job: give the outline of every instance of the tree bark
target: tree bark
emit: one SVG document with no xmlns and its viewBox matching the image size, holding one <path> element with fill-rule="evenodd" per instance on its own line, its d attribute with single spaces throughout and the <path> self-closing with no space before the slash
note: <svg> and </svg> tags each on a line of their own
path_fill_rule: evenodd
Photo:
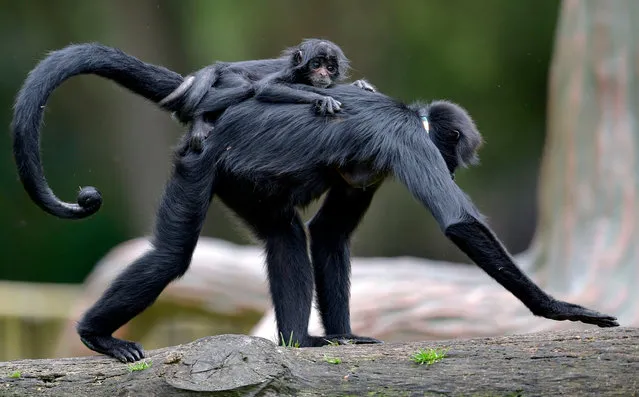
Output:
<svg viewBox="0 0 639 397">
<path fill-rule="evenodd" d="M 550 81 L 548 135 L 541 174 L 540 217 L 535 243 L 541 247 L 533 261 L 537 277 L 551 290 L 576 297 L 585 305 L 596 305 L 603 311 L 615 313 L 624 322 L 639 322 L 639 292 L 634 286 L 639 282 L 638 247 L 634 242 L 638 239 L 639 204 L 638 179 L 639 125 L 636 121 L 639 96 L 639 47 L 636 42 L 639 32 L 639 2 L 627 0 L 605 2 L 589 0 L 564 0 Z"/>
<path fill-rule="evenodd" d="M 29 360 L 0 363 L 0 393 L 4 396 L 148 396 L 179 396 L 196 395 L 223 396 L 460 396 L 480 395 L 501 396 L 633 396 L 639 394 L 639 381 L 635 376 L 639 371 L 639 329 L 617 328 L 578 332 L 568 331 L 492 338 L 378 345 L 327 346 L 322 348 L 293 348 L 279 347 L 265 339 L 238 335 L 224 335 L 204 338 L 185 345 L 160 349 L 148 352 L 146 361 L 150 368 L 132 371 L 128 365 L 103 356 L 61 359 Z M 419 349 L 446 351 L 445 358 L 431 364 L 417 364 L 410 359 Z"/>
</svg>

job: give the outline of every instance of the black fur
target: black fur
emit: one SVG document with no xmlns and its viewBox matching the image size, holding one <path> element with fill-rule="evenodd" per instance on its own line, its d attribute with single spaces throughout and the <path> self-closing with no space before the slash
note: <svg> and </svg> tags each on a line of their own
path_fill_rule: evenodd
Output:
<svg viewBox="0 0 639 397">
<path fill-rule="evenodd" d="M 30 72 L 16 98 L 12 128 L 14 140 L 13 150 L 20 178 L 29 196 L 44 210 L 58 217 L 70 219 L 80 219 L 95 213 L 103 202 L 100 193 L 93 187 L 82 188 L 77 199 L 78 204 L 65 203 L 57 199 L 46 183 L 41 165 L 39 133 L 45 106 L 49 96 L 57 87 L 70 77 L 83 74 L 94 74 L 107 78 L 144 97 L 156 102 L 167 96 L 183 82 L 182 76 L 168 69 L 143 62 L 117 49 L 96 44 L 70 45 L 62 50 L 52 52 Z"/>
<path fill-rule="evenodd" d="M 483 142 L 482 138 L 470 117 L 456 117 L 457 110 L 455 106 L 451 106 L 451 103 L 446 101 L 435 101 L 430 104 L 430 112 L 429 123 L 441 126 L 439 130 L 431 134 L 431 138 L 442 154 L 450 172 L 453 176 L 456 168 L 461 167 L 466 167 L 470 165 L 477 165 L 479 161 L 477 153 Z"/>
<path fill-rule="evenodd" d="M 320 114 L 333 113 L 340 110 L 341 104 L 330 96 L 320 94 L 311 88 L 306 87 L 295 89 L 289 85 L 294 84 L 302 84 L 310 87 L 329 88 L 346 78 L 349 66 L 349 61 L 339 47 L 330 41 L 319 39 L 306 39 L 299 46 L 286 50 L 283 55 L 289 57 L 289 64 L 287 68 L 268 76 L 256 82 L 256 99 L 268 102 L 301 103 L 316 103 Z"/>
<path fill-rule="evenodd" d="M 483 142 L 482 138 L 474 123 L 465 110 L 451 102 L 438 100 L 427 105 L 419 102 L 412 104 L 411 108 L 416 110 L 423 122 L 426 118 L 428 125 L 438 126 L 434 129 L 430 128 L 427 134 L 441 153 L 453 180 L 456 168 L 479 164 L 479 159 L 477 153 Z M 374 171 L 369 162 L 352 162 L 340 167 L 340 172 L 342 176 L 351 186 L 364 188 L 380 182 L 386 174 Z"/>
<path fill-rule="evenodd" d="M 269 283 L 280 335 L 287 341 L 290 336 L 302 346 L 319 346 L 330 342 L 378 343 L 375 339 L 353 335 L 350 328 L 349 301 L 349 239 L 365 213 L 379 184 L 375 183 L 364 189 L 350 186 L 342 176 L 350 167 L 362 165 L 380 180 L 387 176 L 395 177 L 431 212 L 446 235 L 487 273 L 518 298 L 536 315 L 557 320 L 581 321 L 603 327 L 618 326 L 616 319 L 580 306 L 557 300 L 545 293 L 521 272 L 471 201 L 450 177 L 454 163 L 447 164 L 432 137 L 458 136 L 473 137 L 476 132 L 465 131 L 475 127 L 466 112 L 453 103 L 435 102 L 429 105 L 405 105 L 382 94 L 369 92 L 350 84 L 317 92 L 331 95 L 344 104 L 340 113 L 332 116 L 319 116 L 306 105 L 265 103 L 253 98 L 232 106 L 219 114 L 215 122 L 215 139 L 206 140 L 201 154 L 183 147 L 177 149 L 172 176 L 167 184 L 159 210 L 153 240 L 154 248 L 137 260 L 118 277 L 104 294 L 87 312 L 78 325 L 78 333 L 89 348 L 125 361 L 134 361 L 145 354 L 138 344 L 113 338 L 112 333 L 153 303 L 168 283 L 184 274 L 187 269 L 212 196 L 216 195 L 239 216 L 265 245 Z M 326 336 L 310 336 L 307 330 L 314 286 Z M 326 193 L 326 198 L 321 208 L 308 224 L 311 252 L 307 252 L 307 234 L 297 211 Z M 37 162 L 34 173 L 24 173 L 23 180 L 50 195 L 39 204 L 45 206 L 58 201 L 48 187 Z M 15 143 L 18 165 L 27 158 L 38 159 L 32 151 L 35 138 L 17 134 Z M 464 164 L 470 158 L 463 142 L 456 150 Z M 427 116 L 431 134 L 425 132 L 421 116 Z M 469 137 L 469 145 L 479 145 L 478 141 Z M 26 134 L 36 134 L 36 128 Z"/>
<path fill-rule="evenodd" d="M 63 202 L 57 198 L 47 184 L 41 164 L 40 151 L 40 129 L 47 100 L 54 90 L 66 80 L 76 75 L 93 74 L 109 79 L 174 113 L 182 122 L 191 123 L 187 137 L 191 142 L 182 150 L 199 146 L 193 143 L 193 137 L 208 133 L 211 127 L 209 123 L 227 107 L 253 95 L 255 90 L 250 81 L 258 81 L 266 76 L 271 76 L 289 68 L 292 52 L 301 48 L 305 54 L 314 54 L 316 39 L 307 39 L 300 46 L 287 49 L 280 58 L 223 63 L 208 66 L 188 77 L 186 82 L 181 75 L 163 67 L 144 62 L 118 49 L 94 43 L 72 45 L 49 53 L 29 74 L 16 98 L 11 128 L 14 140 L 13 150 L 19 176 L 30 198 L 47 212 L 57 217 L 69 219 L 81 219 L 96 213 L 102 205 L 101 193 L 95 187 L 87 186 L 80 189 L 76 204 Z M 339 77 L 343 79 L 348 68 L 348 61 L 339 48 L 331 43 L 339 65 Z M 364 90 L 374 91 L 374 87 L 362 79 L 352 84 Z M 297 90 L 312 88 L 297 84 Z M 173 96 L 181 87 L 182 91 Z"/>
<path fill-rule="evenodd" d="M 190 148 L 200 152 L 204 140 L 211 132 L 214 120 L 220 111 L 253 95 L 259 100 L 267 102 L 298 103 L 313 104 L 319 114 L 332 114 L 340 110 L 341 104 L 328 95 L 320 95 L 313 87 L 329 88 L 347 77 L 349 62 L 341 49 L 335 43 L 321 39 L 306 39 L 297 46 L 285 50 L 280 58 L 240 62 L 220 62 L 203 69 L 185 80 L 175 93 L 161 101 L 160 105 L 178 106 L 182 109 L 176 113 L 179 119 L 186 123 L 193 122 L 187 134 Z M 373 91 L 374 87 L 362 80 L 352 83 L 363 89 Z M 214 88 L 216 95 L 208 95 L 210 87 Z M 297 89 L 292 88 L 291 84 L 298 84 Z M 184 101 L 181 107 L 176 101 Z M 206 108 L 206 116 L 201 113 Z M 208 101 L 203 105 L 202 100 Z"/>
</svg>

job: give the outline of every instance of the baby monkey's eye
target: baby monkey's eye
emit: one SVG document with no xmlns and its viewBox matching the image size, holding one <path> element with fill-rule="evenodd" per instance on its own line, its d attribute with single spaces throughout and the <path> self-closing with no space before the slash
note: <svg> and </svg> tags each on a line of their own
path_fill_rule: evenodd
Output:
<svg viewBox="0 0 639 397">
<path fill-rule="evenodd" d="M 311 62 L 311 68 L 316 69 L 320 67 L 320 62 L 318 60 L 314 60 L 312 61 Z"/>
<path fill-rule="evenodd" d="M 335 72 L 336 68 L 332 65 L 328 65 L 330 66 L 327 66 L 327 70 L 332 73 Z"/>
</svg>

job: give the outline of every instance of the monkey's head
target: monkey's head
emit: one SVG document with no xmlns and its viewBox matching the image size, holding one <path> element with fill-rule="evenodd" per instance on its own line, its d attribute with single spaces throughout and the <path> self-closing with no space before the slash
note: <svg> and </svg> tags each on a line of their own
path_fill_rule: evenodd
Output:
<svg viewBox="0 0 639 397">
<path fill-rule="evenodd" d="M 346 78 L 349 67 L 349 62 L 340 47 L 333 43 L 327 40 L 317 39 L 306 39 L 296 47 L 285 50 L 285 55 L 289 57 L 294 74 L 296 79 L 296 83 L 311 85 L 320 88 L 327 88 Z"/>
<path fill-rule="evenodd" d="M 483 140 L 473 121 L 465 109 L 453 103 L 446 101 L 435 101 L 427 105 L 419 104 L 411 106 L 422 118 L 426 118 L 429 128 L 429 135 L 432 141 L 437 147 L 442 155 L 453 178 L 456 170 L 459 166 L 465 167 L 478 164 L 479 160 L 477 152 L 483 144 Z"/>
</svg>

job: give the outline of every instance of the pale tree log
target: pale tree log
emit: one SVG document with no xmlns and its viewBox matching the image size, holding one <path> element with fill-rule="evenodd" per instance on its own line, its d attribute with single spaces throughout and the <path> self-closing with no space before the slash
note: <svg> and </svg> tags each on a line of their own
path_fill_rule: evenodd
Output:
<svg viewBox="0 0 639 397">
<path fill-rule="evenodd" d="M 541 175 L 540 215 L 535 242 L 540 248 L 533 261 L 536 276 L 550 289 L 574 296 L 583 304 L 597 306 L 605 312 L 615 313 L 626 324 L 639 322 L 639 292 L 635 287 L 639 281 L 638 245 L 639 197 L 637 190 L 639 179 L 637 155 L 639 151 L 639 126 L 637 122 L 639 91 L 639 47 L 636 40 L 639 35 L 639 2 L 632 0 L 611 1 L 567 0 L 563 2 L 550 83 L 548 135 Z"/>
<path fill-rule="evenodd" d="M 414 340 L 457 337 L 469 333 L 474 336 L 495 335 L 511 332 L 514 321 L 521 321 L 520 333 L 544 329 L 544 324 L 561 325 L 544 319 L 537 319 L 527 313 L 517 317 L 523 306 L 506 291 L 496 287 L 490 278 L 474 267 L 452 266 L 448 263 L 403 257 L 399 258 L 353 258 L 351 309 L 354 331 L 391 341 Z M 226 321 L 235 317 L 248 317 L 257 322 L 260 316 L 271 309 L 263 262 L 263 255 L 260 247 L 240 246 L 220 240 L 203 237 L 198 243 L 190 269 L 183 278 L 169 285 L 154 306 L 177 306 L 180 310 L 207 311 Z M 126 266 L 150 247 L 147 239 L 136 239 L 116 247 L 100 262 L 85 283 L 83 295 L 75 305 L 58 347 L 57 356 L 79 355 L 91 353 L 78 339 L 74 326 L 79 317 L 99 296 L 115 276 Z M 143 314 L 118 331 L 120 337 L 140 340 L 159 318 Z M 275 340 L 277 335 L 268 314 L 250 334 Z M 315 334 L 323 333 L 314 309 L 309 330 Z M 238 329 L 224 332 L 250 332 L 250 326 L 247 330 Z"/>
<path fill-rule="evenodd" d="M 630 21 L 639 20 L 639 2 L 628 0 L 610 2 L 567 0 L 562 5 L 550 81 L 548 130 L 540 184 L 540 217 L 532 249 L 517 259 L 523 268 L 549 292 L 559 298 L 581 304 L 618 316 L 622 325 L 639 325 L 637 243 L 637 163 L 636 158 L 639 126 L 636 122 L 639 64 L 639 49 L 633 38 L 639 36 L 639 25 Z M 353 263 L 352 301 L 351 307 L 354 332 L 390 341 L 497 335 L 585 327 L 579 323 L 557 322 L 533 317 L 523 305 L 477 268 L 409 258 L 355 259 Z M 217 313 L 261 312 L 270 306 L 260 251 L 254 247 L 239 247 L 208 239 L 201 239 L 190 270 L 185 277 L 167 288 L 158 302 L 171 302 L 182 307 L 192 305 Z M 146 249 L 146 241 L 138 240 L 116 249 L 103 260 L 88 281 L 86 297 L 74 309 L 73 320 L 95 299 L 117 272 Z M 70 322 L 62 338 L 60 354 L 87 353 L 78 343 Z M 271 311 L 254 330 L 253 334 L 274 339 L 276 334 Z M 135 320 L 119 332 L 122 337 L 137 335 L 132 330 L 144 322 Z M 323 333 L 314 314 L 309 330 L 315 334 Z"/>
<path fill-rule="evenodd" d="M 301 349 L 280 347 L 264 339 L 238 335 L 226 335 L 204 338 L 188 344 L 148 352 L 148 368 L 132 371 L 129 366 L 109 357 L 89 357 L 62 359 L 28 360 L 0 363 L 0 394 L 4 396 L 93 396 L 239 396 L 465 396 L 636 396 L 639 392 L 639 379 L 635 376 L 639 371 L 639 328 L 617 328 L 583 331 L 565 331 L 514 336 L 431 342 L 373 345 L 331 346 Z M 429 364 L 417 364 L 411 358 L 419 349 L 445 351 L 443 359 Z"/>
</svg>

